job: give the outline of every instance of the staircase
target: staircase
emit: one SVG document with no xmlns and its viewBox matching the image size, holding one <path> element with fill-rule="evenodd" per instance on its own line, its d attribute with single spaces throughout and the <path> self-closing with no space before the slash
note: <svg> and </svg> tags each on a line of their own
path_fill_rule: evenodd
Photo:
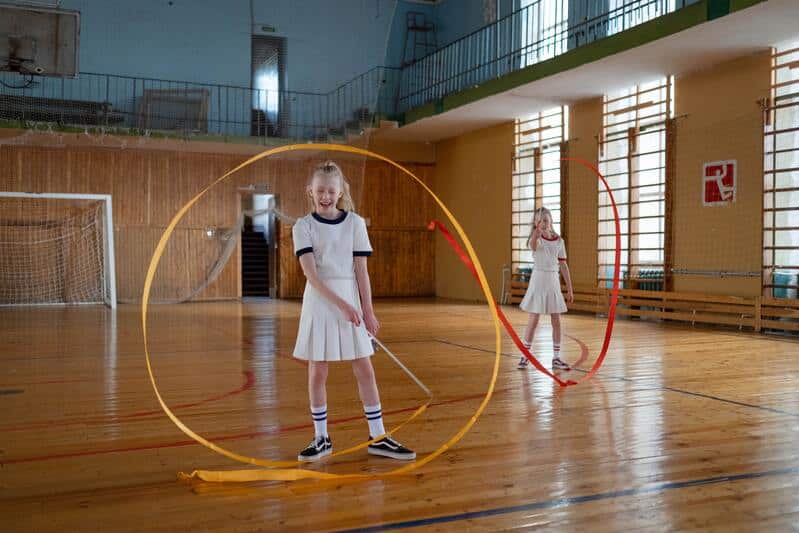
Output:
<svg viewBox="0 0 799 533">
<path fill-rule="evenodd" d="M 316 140 L 319 142 L 324 142 L 342 144 L 350 144 L 364 148 L 368 148 L 368 139 L 371 134 L 382 130 L 391 129 L 395 129 L 399 127 L 398 122 L 391 120 L 387 120 L 381 115 L 376 114 L 363 107 L 353 112 L 352 117 L 339 127 L 329 127 L 326 136 Z"/>
<path fill-rule="evenodd" d="M 268 257 L 269 251 L 268 244 L 263 233 L 255 231 L 251 228 L 244 228 L 241 235 L 242 267 L 242 297 L 269 297 L 269 278 Z"/>
</svg>

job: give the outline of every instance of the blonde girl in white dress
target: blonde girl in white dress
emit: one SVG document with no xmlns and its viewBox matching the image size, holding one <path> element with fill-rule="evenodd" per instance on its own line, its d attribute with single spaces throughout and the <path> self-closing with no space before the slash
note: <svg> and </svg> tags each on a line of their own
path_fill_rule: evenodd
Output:
<svg viewBox="0 0 799 533">
<path fill-rule="evenodd" d="M 369 441 L 385 434 L 378 389 L 370 357 L 374 351 L 369 334 L 376 335 L 380 326 L 373 310 L 367 260 L 372 251 L 364 219 L 355 214 L 348 183 L 339 167 L 332 160 L 316 167 L 307 186 L 307 193 L 312 210 L 310 214 L 298 220 L 293 227 L 294 249 L 306 278 L 299 328 L 293 357 L 308 361 L 308 380 L 310 403 L 315 435 L 309 446 L 298 454 L 299 461 L 316 461 L 332 453 L 332 443 L 327 430 L 327 407 L 326 384 L 329 363 L 333 361 L 350 361 L 356 378 L 369 429 Z M 415 453 L 386 436 L 368 446 L 368 453 L 402 460 L 415 460 Z"/>
<path fill-rule="evenodd" d="M 567 286 L 567 298 L 569 303 L 573 303 L 573 287 L 566 259 L 566 252 L 564 240 L 553 231 L 551 212 L 546 208 L 542 207 L 535 210 L 528 244 L 533 252 L 534 265 L 527 291 L 519 307 L 530 314 L 523 338 L 524 347 L 530 349 L 541 313 L 551 315 L 553 350 L 552 368 L 559 370 L 569 370 L 570 366 L 560 358 L 561 332 L 560 314 L 568 311 L 560 288 L 560 273 L 562 273 Z M 527 368 L 529 362 L 527 358 L 522 356 L 517 367 L 521 369 Z"/>
</svg>

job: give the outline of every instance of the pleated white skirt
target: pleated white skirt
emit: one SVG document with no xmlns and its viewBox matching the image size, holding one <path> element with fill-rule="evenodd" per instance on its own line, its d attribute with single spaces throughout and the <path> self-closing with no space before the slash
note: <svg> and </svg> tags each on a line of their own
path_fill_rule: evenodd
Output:
<svg viewBox="0 0 799 533">
<path fill-rule="evenodd" d="M 544 314 L 566 313 L 567 309 L 565 301 L 561 292 L 560 283 L 559 272 L 554 272 L 538 271 L 534 270 L 531 277 L 526 293 L 520 305 L 521 309 L 529 313 Z"/>
<path fill-rule="evenodd" d="M 374 352 L 371 341 L 363 324 L 359 327 L 346 320 L 340 310 L 307 282 L 304 293 L 297 338 L 293 354 L 295 358 L 312 361 L 344 361 L 371 356 Z M 339 296 L 361 312 L 360 299 L 356 281 L 352 279 L 325 279 L 325 284 Z"/>
</svg>

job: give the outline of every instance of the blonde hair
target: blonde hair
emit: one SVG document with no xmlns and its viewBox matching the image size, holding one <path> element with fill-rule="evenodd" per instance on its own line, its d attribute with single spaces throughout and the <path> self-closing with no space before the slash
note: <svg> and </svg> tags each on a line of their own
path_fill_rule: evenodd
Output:
<svg viewBox="0 0 799 533">
<path fill-rule="evenodd" d="M 336 206 L 339 209 L 346 211 L 354 211 L 355 207 L 351 195 L 350 186 L 341 169 L 333 160 L 328 160 L 315 167 L 308 181 L 307 186 L 309 189 L 315 177 L 326 178 L 336 177 L 340 180 L 342 195 L 338 200 Z M 310 195 L 308 200 L 310 210 L 313 211 L 315 207 L 313 197 Z"/>
<path fill-rule="evenodd" d="M 538 225 L 541 220 L 545 217 L 549 219 L 550 230 L 553 235 L 557 237 L 558 236 L 553 227 L 553 223 L 551 211 L 545 207 L 538 207 L 533 213 L 533 218 L 530 230 L 530 237 L 532 237 L 533 232 Z"/>
</svg>

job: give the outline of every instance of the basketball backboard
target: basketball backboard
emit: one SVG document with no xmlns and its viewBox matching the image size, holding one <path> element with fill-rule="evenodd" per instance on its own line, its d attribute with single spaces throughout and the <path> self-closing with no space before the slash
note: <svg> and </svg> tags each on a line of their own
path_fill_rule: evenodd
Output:
<svg viewBox="0 0 799 533">
<path fill-rule="evenodd" d="M 33 75 L 63 77 L 76 77 L 78 72 L 79 12 L 35 6 L 0 3 L 0 71 L 10 71 Z"/>
</svg>

